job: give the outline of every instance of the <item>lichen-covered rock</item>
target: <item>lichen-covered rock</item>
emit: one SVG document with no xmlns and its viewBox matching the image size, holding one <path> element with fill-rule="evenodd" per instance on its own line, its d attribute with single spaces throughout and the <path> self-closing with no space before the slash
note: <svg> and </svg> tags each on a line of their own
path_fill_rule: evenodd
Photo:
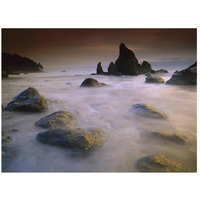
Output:
<svg viewBox="0 0 200 200">
<path fill-rule="evenodd" d="M 128 111 L 129 114 L 135 114 L 145 117 L 160 119 L 167 119 L 167 116 L 163 113 L 161 112 L 157 109 L 151 104 L 145 104 L 139 103 L 141 104 L 135 104 L 132 106 L 131 107 Z"/>
<path fill-rule="evenodd" d="M 186 172 L 187 170 L 182 164 L 173 160 L 168 159 L 168 158 L 163 155 L 151 155 L 153 156 L 149 156 L 139 159 L 136 164 L 137 169 L 141 172 Z"/>
<path fill-rule="evenodd" d="M 197 83 L 197 62 L 195 62 L 195 63 L 186 69 L 185 69 L 179 72 L 177 70 L 172 76 L 166 83 L 166 84 L 173 85 L 196 85 Z"/>
<path fill-rule="evenodd" d="M 164 79 L 158 76 L 154 75 L 148 75 L 146 78 L 145 82 L 148 83 L 164 83 Z"/>
<path fill-rule="evenodd" d="M 96 128 L 85 130 L 81 128 L 76 129 L 67 127 L 69 128 L 61 129 L 54 129 L 50 130 L 40 133 L 36 136 L 36 140 L 40 141 L 40 142 L 52 145 L 56 145 L 70 148 L 75 149 L 90 150 L 98 147 L 101 146 L 106 139 L 106 135 L 104 131 L 100 129 Z"/>
<path fill-rule="evenodd" d="M 44 97 L 41 96 L 37 90 L 37 89 L 30 87 L 29 88 L 25 90 L 18 95 L 9 103 L 8 104 L 4 110 L 9 111 L 20 111 L 35 112 L 39 112 L 44 111 L 48 109 L 47 103 Z"/>
<path fill-rule="evenodd" d="M 157 130 L 153 131 L 144 131 L 140 133 L 142 137 L 149 138 L 147 139 L 151 138 L 156 139 L 160 139 L 164 141 L 166 141 L 173 142 L 179 144 L 186 144 L 190 142 L 187 138 L 178 132 L 176 131 L 170 131 L 160 130 Z"/>
<path fill-rule="evenodd" d="M 53 128 L 60 128 L 70 126 L 72 126 L 76 124 L 76 117 L 71 113 L 67 111 L 58 111 L 44 117 L 37 121 L 35 124 L 44 128 L 52 129 Z"/>
<path fill-rule="evenodd" d="M 108 85 L 104 83 L 100 83 L 95 79 L 92 78 L 88 78 L 84 80 L 80 86 L 81 87 L 99 87 L 106 86 Z"/>
</svg>

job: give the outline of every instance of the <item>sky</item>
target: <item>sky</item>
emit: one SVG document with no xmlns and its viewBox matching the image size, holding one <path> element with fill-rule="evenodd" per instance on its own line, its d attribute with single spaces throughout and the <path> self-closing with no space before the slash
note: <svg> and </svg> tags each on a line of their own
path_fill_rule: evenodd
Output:
<svg viewBox="0 0 200 200">
<path fill-rule="evenodd" d="M 31 58 L 35 61 L 41 63 L 44 68 L 49 69 L 68 69 L 74 67 L 83 67 L 92 66 L 96 67 L 100 60 L 103 66 L 106 70 L 110 62 L 115 62 L 119 55 L 119 46 L 122 42 L 130 49 L 134 52 L 140 64 L 144 60 L 149 61 L 153 68 L 168 68 L 172 66 L 176 66 L 187 67 L 195 62 L 197 58 L 197 33 L 196 29 L 2 29 L 2 51 L 13 54 L 14 53 Z"/>
</svg>

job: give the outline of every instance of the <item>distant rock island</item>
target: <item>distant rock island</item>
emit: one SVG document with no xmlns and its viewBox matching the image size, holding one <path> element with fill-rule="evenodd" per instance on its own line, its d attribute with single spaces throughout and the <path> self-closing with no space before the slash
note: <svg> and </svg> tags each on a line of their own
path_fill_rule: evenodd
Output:
<svg viewBox="0 0 200 200">
<path fill-rule="evenodd" d="M 115 63 L 111 62 L 109 65 L 108 70 L 108 72 L 104 72 L 101 65 L 101 62 L 98 63 L 97 68 L 97 73 L 95 74 L 102 75 L 137 75 L 149 73 L 156 73 L 156 71 L 152 69 L 150 63 L 146 62 L 148 61 L 143 61 L 141 65 L 140 63 L 139 65 L 138 60 L 133 52 L 134 51 L 132 51 L 126 47 L 124 43 L 121 43 L 119 47 L 119 56 Z"/>
<path fill-rule="evenodd" d="M 2 53 L 2 76 L 5 77 L 9 75 L 7 74 L 17 74 L 22 73 L 35 72 L 39 72 L 43 71 L 43 66 L 39 63 L 37 63 L 29 58 L 20 56 L 21 55 L 14 54 L 12 55 L 8 53 L 3 52 L 5 53 Z"/>
</svg>

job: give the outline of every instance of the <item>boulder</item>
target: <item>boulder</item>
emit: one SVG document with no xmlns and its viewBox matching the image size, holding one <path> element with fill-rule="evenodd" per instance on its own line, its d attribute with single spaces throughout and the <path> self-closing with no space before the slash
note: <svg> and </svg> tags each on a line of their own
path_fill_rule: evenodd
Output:
<svg viewBox="0 0 200 200">
<path fill-rule="evenodd" d="M 170 73 L 166 70 L 162 69 L 158 70 L 156 70 L 155 73 Z"/>
<path fill-rule="evenodd" d="M 148 117 L 152 119 L 152 118 L 157 119 L 167 119 L 167 116 L 163 113 L 161 112 L 157 109 L 151 104 L 145 104 L 139 103 L 141 104 L 135 104 L 131 106 L 131 107 L 128 111 L 128 113 L 133 114 L 139 115 L 144 117 Z"/>
<path fill-rule="evenodd" d="M 84 80 L 80 86 L 81 87 L 99 87 L 106 86 L 108 85 L 104 83 L 100 83 L 95 79 L 92 78 L 88 78 Z"/>
<path fill-rule="evenodd" d="M 179 72 L 174 73 L 170 79 L 166 82 L 166 84 L 173 85 L 197 85 L 197 62 L 195 62 L 195 63 L 186 69 L 183 70 Z"/>
<path fill-rule="evenodd" d="M 154 75 L 148 75 L 146 78 L 145 82 L 148 83 L 164 83 L 164 79 L 158 76 Z"/>
<path fill-rule="evenodd" d="M 36 136 L 36 140 L 40 141 L 40 142 L 52 145 L 56 145 L 60 146 L 74 149 L 87 150 L 94 149 L 101 146 L 106 139 L 106 135 L 104 131 L 100 129 L 96 128 L 93 128 L 86 130 L 80 128 L 76 129 L 68 127 L 69 128 L 61 129 L 54 129 L 50 130 L 40 133 Z"/>
<path fill-rule="evenodd" d="M 123 75 L 137 75 L 139 74 L 138 69 L 138 61 L 134 53 L 124 45 L 122 42 L 119 48 L 119 55 L 118 59 L 115 62 L 115 66 L 118 72 L 119 72 Z"/>
<path fill-rule="evenodd" d="M 102 69 L 101 63 L 100 61 L 97 65 L 97 74 L 101 74 L 100 75 L 104 74 L 103 67 Z"/>
<path fill-rule="evenodd" d="M 4 110 L 9 111 L 20 111 L 35 112 L 39 112 L 44 111 L 48 109 L 47 103 L 44 97 L 41 96 L 37 90 L 37 89 L 30 87 L 29 88 L 25 90 L 18 95 L 9 103 L 8 104 Z"/>
<path fill-rule="evenodd" d="M 159 155 L 153 155 L 144 157 L 138 160 L 136 164 L 137 169 L 141 172 L 185 172 L 188 170 L 180 163 L 175 161 L 168 158 L 163 155 Z"/>
<path fill-rule="evenodd" d="M 35 123 L 37 126 L 41 126 L 41 127 L 50 129 L 55 128 L 60 128 L 70 126 L 72 126 L 76 124 L 76 117 L 71 113 L 67 111 L 58 111 L 46 116 L 43 118 L 42 118 Z"/>
<path fill-rule="evenodd" d="M 188 144 L 189 142 L 189 141 L 186 137 L 182 135 L 177 131 L 166 131 L 160 130 L 157 130 L 153 131 L 144 131 L 140 133 L 142 137 L 149 139 L 149 138 L 162 140 L 165 141 L 173 142 L 179 144 Z"/>
</svg>

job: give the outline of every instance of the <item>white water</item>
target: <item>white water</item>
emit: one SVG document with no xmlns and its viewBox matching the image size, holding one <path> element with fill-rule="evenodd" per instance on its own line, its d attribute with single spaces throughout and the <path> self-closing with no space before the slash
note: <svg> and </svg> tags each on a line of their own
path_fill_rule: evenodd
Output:
<svg viewBox="0 0 200 200">
<path fill-rule="evenodd" d="M 2 81 L 2 103 L 4 107 L 18 94 L 29 87 L 34 87 L 47 99 L 49 110 L 43 113 L 29 113 L 11 112 L 3 111 L 2 120 L 2 129 L 7 130 L 14 140 L 7 145 L 7 154 L 3 157 L 2 164 L 2 171 L 9 172 L 81 172 L 128 172 L 137 171 L 135 164 L 138 158 L 156 153 L 165 155 L 178 162 L 182 163 L 191 170 L 196 170 L 196 131 L 197 110 L 196 103 L 197 91 L 196 87 L 173 86 L 162 84 L 145 84 L 145 75 L 116 77 L 110 76 L 98 76 L 82 75 L 76 76 L 71 73 L 58 71 L 59 72 L 52 72 L 15 75 Z M 74 156 L 73 150 L 42 144 L 35 140 L 36 135 L 45 130 L 34 125 L 37 120 L 51 113 L 60 110 L 66 110 L 75 114 L 77 118 L 81 128 L 95 127 L 103 129 L 107 135 L 107 139 L 101 148 L 86 157 Z M 127 111 L 132 105 L 137 103 L 148 103 L 152 104 L 158 109 L 166 114 L 175 127 L 181 129 L 183 134 L 192 141 L 190 145 L 180 145 L 168 142 L 149 140 L 142 138 L 140 134 L 141 128 L 138 123 L 127 117 Z M 80 88 L 83 79 L 91 77 L 110 85 L 109 87 L 95 88 Z M 172 73 L 159 75 L 167 80 L 171 77 Z M 152 127 L 146 127 L 150 131 Z M 141 117 L 141 122 L 145 120 Z"/>
</svg>

